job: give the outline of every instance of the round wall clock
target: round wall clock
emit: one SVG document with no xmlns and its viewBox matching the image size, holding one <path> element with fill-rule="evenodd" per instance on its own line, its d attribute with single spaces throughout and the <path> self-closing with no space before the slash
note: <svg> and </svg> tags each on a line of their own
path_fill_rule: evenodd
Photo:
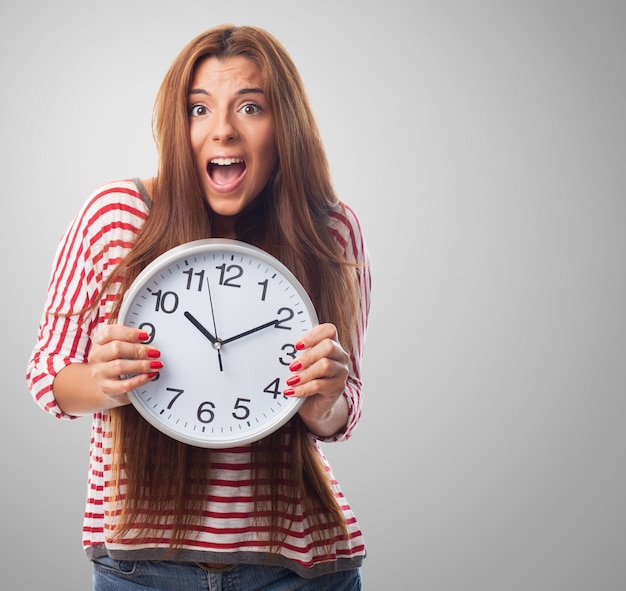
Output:
<svg viewBox="0 0 626 591">
<path fill-rule="evenodd" d="M 227 239 L 204 239 L 183 244 L 159 256 L 143 270 L 124 296 L 118 322 L 149 333 L 149 343 L 160 350 L 164 367 L 152 381 L 128 394 L 132 403 L 143 417 L 155 427 L 173 438 L 191 445 L 212 448 L 225 448 L 254 442 L 266 436 L 286 423 L 297 411 L 304 399 L 283 396 L 290 365 L 296 356 L 295 344 L 303 334 L 319 322 L 308 294 L 292 273 L 278 260 L 261 249 L 239 241 Z"/>
</svg>

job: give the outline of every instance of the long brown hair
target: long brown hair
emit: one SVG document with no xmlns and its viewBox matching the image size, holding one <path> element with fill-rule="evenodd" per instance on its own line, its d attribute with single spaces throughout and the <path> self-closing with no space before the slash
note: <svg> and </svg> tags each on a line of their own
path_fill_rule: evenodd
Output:
<svg viewBox="0 0 626 591">
<path fill-rule="evenodd" d="M 209 30 L 192 40 L 178 55 L 163 80 L 155 104 L 153 127 L 159 155 L 159 170 L 152 189 L 152 209 L 133 248 L 111 278 L 121 279 L 122 294 L 151 260 L 180 243 L 212 236 L 212 213 L 204 197 L 191 151 L 187 105 L 189 88 L 197 65 L 207 57 L 225 58 L 242 56 L 253 61 L 261 70 L 272 117 L 279 161 L 265 189 L 235 221 L 236 237 L 266 249 L 289 267 L 308 291 L 321 322 L 335 323 L 341 343 L 348 349 L 355 320 L 356 299 L 353 267 L 346 263 L 328 229 L 329 213 L 342 209 L 332 186 L 322 142 L 299 74 L 283 46 L 267 32 L 257 28 L 226 25 Z M 209 450 L 182 444 L 158 432 L 139 416 L 131 405 L 110 411 L 113 442 L 113 511 L 118 522 L 112 527 L 112 538 L 120 538 L 134 528 L 147 537 L 167 521 L 173 528 L 171 548 L 177 547 L 201 518 L 212 457 Z M 269 497 L 255 489 L 255 519 L 265 519 L 275 549 L 285 534 L 280 515 L 293 515 L 299 498 L 320 536 L 333 537 L 347 535 L 342 511 L 336 501 L 326 472 L 298 414 L 284 428 L 251 446 L 254 481 L 269 483 Z M 117 317 L 121 297 L 111 317 Z"/>
</svg>

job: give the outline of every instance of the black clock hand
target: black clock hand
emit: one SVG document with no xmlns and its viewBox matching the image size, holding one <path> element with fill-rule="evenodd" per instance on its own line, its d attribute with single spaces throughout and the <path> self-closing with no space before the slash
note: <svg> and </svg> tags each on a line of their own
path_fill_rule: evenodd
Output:
<svg viewBox="0 0 626 591">
<path fill-rule="evenodd" d="M 220 350 L 221 342 L 208 331 L 189 311 L 184 311 L 184 316 L 211 342 L 214 348 Z"/>
<path fill-rule="evenodd" d="M 234 336 L 221 341 L 221 344 L 224 345 L 231 342 L 254 333 L 269 327 L 274 326 L 280 321 L 276 319 L 276 320 L 271 321 L 264 324 L 256 327 Z"/>
</svg>

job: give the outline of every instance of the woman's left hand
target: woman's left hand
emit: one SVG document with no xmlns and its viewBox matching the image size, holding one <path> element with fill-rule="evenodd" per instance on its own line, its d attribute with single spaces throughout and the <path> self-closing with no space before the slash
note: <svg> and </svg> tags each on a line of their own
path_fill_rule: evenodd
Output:
<svg viewBox="0 0 626 591">
<path fill-rule="evenodd" d="M 307 398 L 298 411 L 302 419 L 312 432 L 320 436 L 330 436 L 341 430 L 346 424 L 348 413 L 347 403 L 342 395 L 345 389 L 349 372 L 349 355 L 338 342 L 337 328 L 333 324 L 327 323 L 316 326 L 305 334 L 296 344 L 296 349 L 304 351 L 290 365 L 291 375 L 287 381 L 288 388 L 284 391 L 284 395 Z"/>
</svg>

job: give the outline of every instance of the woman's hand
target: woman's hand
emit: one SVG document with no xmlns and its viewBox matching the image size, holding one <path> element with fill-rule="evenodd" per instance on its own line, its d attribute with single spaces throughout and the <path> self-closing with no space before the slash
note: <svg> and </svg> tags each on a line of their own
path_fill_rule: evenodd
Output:
<svg viewBox="0 0 626 591">
<path fill-rule="evenodd" d="M 305 351 L 290 364 L 292 374 L 287 381 L 288 388 L 284 391 L 284 395 L 306 398 L 299 410 L 300 416 L 310 430 L 318 436 L 327 437 L 336 434 L 345 426 L 348 416 L 348 406 L 343 393 L 345 389 L 349 372 L 349 356 L 339 343 L 336 327 L 331 323 L 319 325 L 308 331 L 296 345 L 296 349 Z"/>
<path fill-rule="evenodd" d="M 160 351 L 148 345 L 142 343 L 149 338 L 148 334 L 140 330 L 120 325 L 106 325 L 96 333 L 92 340 L 92 344 L 88 359 L 91 374 L 103 394 L 112 401 L 114 407 L 129 404 L 128 392 L 145 384 L 155 377 L 157 372 L 164 365 L 159 361 Z"/>
</svg>

